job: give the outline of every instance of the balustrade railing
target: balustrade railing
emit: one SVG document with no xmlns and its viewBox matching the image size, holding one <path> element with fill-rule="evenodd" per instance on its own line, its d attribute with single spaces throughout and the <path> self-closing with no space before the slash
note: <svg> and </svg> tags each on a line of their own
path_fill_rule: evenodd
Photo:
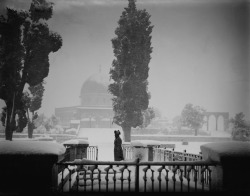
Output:
<svg viewBox="0 0 250 196">
<path fill-rule="evenodd" d="M 88 146 L 87 149 L 87 159 L 92 160 L 98 160 L 98 146 Z M 70 147 L 66 148 L 66 151 L 64 155 L 64 158 L 61 162 L 69 161 L 70 159 L 70 153 L 69 148 Z"/>
<path fill-rule="evenodd" d="M 181 192 L 204 191 L 211 191 L 211 175 L 213 164 L 205 161 L 193 161 L 149 162 L 139 162 L 139 158 L 134 161 L 111 162 L 84 160 L 76 160 L 72 162 L 61 162 L 57 164 L 59 167 L 64 168 L 58 175 L 58 191 L 63 192 L 118 192 L 128 191 L 133 192 Z"/>
<path fill-rule="evenodd" d="M 153 153 L 154 161 L 168 161 L 172 162 L 177 161 L 186 161 L 184 162 L 191 161 L 201 161 L 202 159 L 202 155 L 200 152 L 199 154 L 187 153 L 185 149 L 184 152 L 180 152 L 174 151 L 174 149 L 171 150 L 163 148 L 154 148 Z M 196 167 L 195 165 L 195 170 L 197 170 L 197 176 L 198 178 L 202 177 L 200 175 L 203 168 L 201 166 L 197 165 Z M 209 171 L 205 171 L 204 174 L 204 183 L 207 184 L 209 183 Z M 186 168 L 186 166 L 182 167 L 182 168 L 184 172 L 184 177 L 186 177 L 187 166 Z M 172 169 L 171 165 L 168 169 Z M 193 170 L 192 172 L 194 172 Z M 194 175 L 193 173 L 192 175 Z"/>
<path fill-rule="evenodd" d="M 98 146 L 88 146 L 87 149 L 87 159 L 92 160 L 98 160 Z"/>
<path fill-rule="evenodd" d="M 88 146 L 87 149 L 87 157 L 85 157 L 89 160 L 93 160 L 97 161 L 98 159 L 98 146 Z M 69 148 L 70 147 L 66 148 L 66 153 L 65 151 L 64 158 L 59 162 L 65 162 L 70 161 L 70 152 Z M 59 173 L 60 172 L 64 169 L 60 166 L 58 168 Z"/>
<path fill-rule="evenodd" d="M 156 161 L 197 161 L 202 160 L 202 156 L 201 152 L 200 154 L 187 153 L 185 149 L 184 152 L 182 152 L 174 151 L 174 149 L 170 150 L 165 148 L 154 148 L 153 151 L 153 160 Z"/>
<path fill-rule="evenodd" d="M 133 158 L 133 147 L 130 145 L 122 145 L 123 153 L 125 161 L 126 160 L 132 160 Z"/>
<path fill-rule="evenodd" d="M 197 161 L 202 160 L 202 155 L 200 152 L 199 154 L 187 153 L 185 149 L 184 152 L 180 152 L 173 150 L 175 149 L 170 150 L 165 148 L 154 147 L 156 148 L 153 148 L 153 161 Z M 132 160 L 133 158 L 134 147 L 129 145 L 123 145 L 122 147 L 125 160 Z"/>
</svg>

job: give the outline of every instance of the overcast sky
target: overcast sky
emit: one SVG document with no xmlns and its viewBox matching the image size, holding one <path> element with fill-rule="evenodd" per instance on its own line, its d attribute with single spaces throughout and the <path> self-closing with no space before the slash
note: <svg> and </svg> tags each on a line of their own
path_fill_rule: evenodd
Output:
<svg viewBox="0 0 250 196">
<path fill-rule="evenodd" d="M 154 26 L 152 36 L 153 53 L 149 66 L 149 90 L 151 94 L 150 106 L 159 108 L 163 115 L 171 119 L 175 116 L 179 115 L 185 104 L 190 103 L 204 107 L 209 112 L 230 112 L 230 117 L 239 112 L 244 112 L 249 119 L 250 113 L 250 72 L 248 60 L 248 30 L 249 16 L 246 1 L 214 0 L 137 0 L 137 8 L 147 10 L 151 16 L 151 21 Z M 115 36 L 114 31 L 117 26 L 117 22 L 123 10 L 127 5 L 127 0 L 54 0 L 54 16 L 49 23 L 52 30 L 58 32 L 63 37 L 63 47 L 57 52 L 50 55 L 50 70 L 49 75 L 46 79 L 45 92 L 42 107 L 39 111 L 49 116 L 54 113 L 55 107 L 75 106 L 80 104 L 80 89 L 85 80 L 90 76 L 98 72 L 101 65 L 102 72 L 108 74 L 114 56 L 112 50 L 111 39 Z M 29 9 L 30 0 L 1 0 L 1 9 L 7 5 L 18 8 Z"/>
</svg>

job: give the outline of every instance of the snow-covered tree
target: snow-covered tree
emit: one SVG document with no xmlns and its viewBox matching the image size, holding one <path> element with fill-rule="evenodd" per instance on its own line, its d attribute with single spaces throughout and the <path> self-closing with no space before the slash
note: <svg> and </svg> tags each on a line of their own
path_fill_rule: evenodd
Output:
<svg viewBox="0 0 250 196">
<path fill-rule="evenodd" d="M 122 127 L 124 134 L 125 141 L 128 142 L 131 140 L 131 127 L 136 127 L 142 125 L 143 121 L 143 113 L 148 107 L 150 96 L 148 89 L 148 80 L 147 82 L 149 68 L 149 64 L 151 57 L 152 50 L 151 43 L 151 34 L 153 26 L 151 26 L 150 17 L 149 13 L 145 10 L 138 10 L 136 7 L 135 0 L 129 0 L 128 6 L 122 13 L 118 22 L 118 26 L 115 31 L 116 37 L 112 39 L 113 50 L 115 58 L 113 61 L 110 71 L 110 78 L 114 81 L 109 86 L 109 91 L 113 96 L 113 109 L 115 114 L 113 120 L 114 123 Z"/>
<path fill-rule="evenodd" d="M 146 110 L 142 112 L 143 116 L 143 124 L 139 126 L 141 127 L 139 128 L 146 128 L 151 122 L 155 117 L 155 115 L 154 108 L 152 107 L 148 107 L 148 109 L 146 109 Z"/>
<path fill-rule="evenodd" d="M 245 117 L 244 113 L 240 112 L 235 115 L 235 117 L 230 119 L 230 123 L 232 123 L 233 124 L 232 135 L 233 140 L 248 141 L 250 141 L 250 122 L 246 120 L 245 121 Z"/>
<path fill-rule="evenodd" d="M 25 104 L 25 109 L 28 121 L 28 137 L 31 138 L 32 138 L 33 132 L 34 127 L 35 129 L 34 121 L 37 117 L 38 115 L 34 112 L 37 111 L 41 107 L 44 90 L 43 82 L 37 85 L 28 87 L 29 91 L 30 92 L 26 91 L 23 95 L 23 99 Z M 31 113 L 31 117 L 30 115 Z"/>
<path fill-rule="evenodd" d="M 175 116 L 173 119 L 173 126 L 175 126 L 179 131 L 181 128 L 182 122 L 181 117 L 182 116 L 177 115 L 179 116 Z"/>
<path fill-rule="evenodd" d="M 204 122 L 204 118 L 206 110 L 203 108 L 199 106 L 194 106 L 194 105 L 189 103 L 188 105 L 187 103 L 182 111 L 181 116 L 182 125 L 186 126 L 194 130 L 195 132 L 195 136 L 197 136 L 198 132 L 198 131 L 203 125 L 205 121 Z"/>
<path fill-rule="evenodd" d="M 5 136 L 6 140 L 12 140 L 12 135 L 15 128 L 15 116 L 18 110 L 22 110 L 24 103 L 22 103 L 23 92 L 25 85 L 33 87 L 43 82 L 44 78 L 48 76 L 49 70 L 49 53 L 58 51 L 62 45 L 62 39 L 60 35 L 54 32 L 50 31 L 46 21 L 52 17 L 53 8 L 53 4 L 48 2 L 45 0 L 33 0 L 30 7 L 29 11 L 21 10 L 23 11 L 16 10 L 8 7 L 6 16 L 0 16 L 0 41 L 1 45 L 0 50 L 0 99 L 4 100 L 6 104 L 5 125 Z"/>
<path fill-rule="evenodd" d="M 50 116 L 52 117 L 47 117 L 43 114 L 38 114 L 36 118 L 33 121 L 34 127 L 36 127 L 36 128 L 40 126 L 44 127 L 48 133 L 50 130 L 50 129 L 54 128 L 58 125 L 59 121 L 57 117 L 53 114 L 53 115 Z"/>
<path fill-rule="evenodd" d="M 239 112 L 241 113 L 237 113 L 234 118 L 232 118 L 230 119 L 230 123 L 232 123 L 235 129 L 236 128 L 244 128 L 248 127 L 248 124 L 246 120 L 245 121 L 245 116 L 243 112 Z"/>
</svg>

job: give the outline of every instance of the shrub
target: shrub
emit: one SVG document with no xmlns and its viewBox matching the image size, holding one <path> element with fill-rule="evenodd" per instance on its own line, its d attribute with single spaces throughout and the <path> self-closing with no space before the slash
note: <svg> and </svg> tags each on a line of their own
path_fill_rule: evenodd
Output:
<svg viewBox="0 0 250 196">
<path fill-rule="evenodd" d="M 232 131 L 232 139 L 238 141 L 250 141 L 250 129 L 245 127 L 245 128 L 240 127 L 238 128 L 234 128 Z"/>
</svg>

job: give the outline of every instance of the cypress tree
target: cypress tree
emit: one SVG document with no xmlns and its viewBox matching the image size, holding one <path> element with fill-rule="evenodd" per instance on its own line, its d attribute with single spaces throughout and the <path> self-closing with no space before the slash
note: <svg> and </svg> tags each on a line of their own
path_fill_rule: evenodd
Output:
<svg viewBox="0 0 250 196">
<path fill-rule="evenodd" d="M 128 6 L 122 13 L 118 22 L 118 26 L 115 31 L 116 37 L 111 40 L 112 42 L 113 50 L 115 58 L 112 63 L 112 66 L 110 70 L 110 77 L 113 81 L 109 86 L 109 91 L 113 96 L 113 103 L 114 117 L 113 122 L 122 127 L 126 142 L 131 141 L 131 128 L 142 125 L 143 121 L 143 113 L 148 107 L 150 96 L 148 89 L 148 81 L 147 81 L 149 69 L 149 64 L 151 57 L 152 50 L 151 43 L 151 35 L 153 27 L 150 21 L 150 15 L 145 9 L 141 10 L 137 9 L 135 2 L 135 0 L 129 0 Z"/>
</svg>

